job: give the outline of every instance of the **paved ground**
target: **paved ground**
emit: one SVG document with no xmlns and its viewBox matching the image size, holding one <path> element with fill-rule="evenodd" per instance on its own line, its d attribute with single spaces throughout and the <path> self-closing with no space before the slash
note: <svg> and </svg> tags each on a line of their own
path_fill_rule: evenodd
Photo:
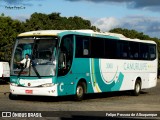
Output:
<svg viewBox="0 0 160 120">
<path fill-rule="evenodd" d="M 42 97 L 24 96 L 19 98 L 19 100 L 9 100 L 8 96 L 9 94 L 9 85 L 7 84 L 0 84 L 0 111 L 11 111 L 13 112 L 18 111 L 22 112 L 27 111 L 49 111 L 49 113 L 45 113 L 54 116 L 53 114 L 58 114 L 52 111 L 58 111 L 59 115 L 66 114 L 72 114 L 72 115 L 72 119 L 77 119 L 81 120 L 88 119 L 92 120 L 97 119 L 106 119 L 105 114 L 105 113 L 109 114 L 107 118 L 116 120 L 119 118 L 115 117 L 111 117 L 110 118 L 109 113 L 113 113 L 110 115 L 113 116 L 116 111 L 120 112 L 124 111 L 125 115 L 128 111 L 130 115 L 132 112 L 136 112 L 136 114 L 140 112 L 148 113 L 149 110 L 152 114 L 156 114 L 159 110 L 160 112 L 160 80 L 158 80 L 157 85 L 156 87 L 151 89 L 147 90 L 141 92 L 140 96 L 131 96 L 129 92 L 119 92 L 100 94 L 95 94 L 87 95 L 85 100 L 78 102 L 73 101 L 72 98 L 68 97 L 57 97 L 59 98 L 51 97 Z M 68 120 L 67 118 L 63 117 L 57 117 L 56 119 L 64 120 Z M 82 114 L 83 114 L 83 116 L 79 116 L 77 117 L 77 114 Z M 72 111 L 82 111 L 77 113 L 76 113 Z M 45 119 L 53 119 L 51 118 L 42 118 Z M 73 116 L 73 114 L 76 114 L 75 116 Z M 99 113 L 101 117 L 97 117 L 99 116 Z M 26 118 L 27 120 L 31 118 Z M 85 114 L 89 114 L 90 115 L 85 115 Z M 157 119 L 156 117 L 153 118 Z M 102 112 L 97 112 L 100 111 Z M 130 119 L 133 120 L 135 119 Z"/>
</svg>

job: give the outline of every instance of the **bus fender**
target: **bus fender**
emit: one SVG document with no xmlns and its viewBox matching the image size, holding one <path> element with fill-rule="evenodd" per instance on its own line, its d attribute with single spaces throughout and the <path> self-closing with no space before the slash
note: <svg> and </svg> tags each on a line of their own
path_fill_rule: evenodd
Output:
<svg viewBox="0 0 160 120">
<path fill-rule="evenodd" d="M 83 78 L 78 78 L 75 83 L 74 90 L 74 94 L 76 94 L 76 89 L 78 84 L 80 83 L 84 83 L 85 85 L 85 93 L 87 93 L 87 81 Z"/>
</svg>

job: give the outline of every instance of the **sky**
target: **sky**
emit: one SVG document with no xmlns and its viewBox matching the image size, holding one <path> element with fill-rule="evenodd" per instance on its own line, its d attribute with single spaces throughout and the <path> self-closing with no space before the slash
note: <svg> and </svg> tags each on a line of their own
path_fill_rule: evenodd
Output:
<svg viewBox="0 0 160 120">
<path fill-rule="evenodd" d="M 92 25 L 93 25 L 99 28 L 102 32 L 106 32 L 114 28 L 121 27 L 119 28 L 133 29 L 139 32 L 143 32 L 143 33 L 148 35 L 151 37 L 155 37 L 160 38 L 160 0 L 0 0 L 0 14 L 4 13 L 6 15 L 4 16 L 9 16 L 13 18 L 13 19 L 17 19 L 21 21 L 25 21 L 25 20 L 30 18 L 30 15 L 34 13 L 35 12 L 49 14 L 54 12 L 61 13 L 61 16 L 66 17 L 71 17 L 78 16 L 91 21 Z"/>
</svg>

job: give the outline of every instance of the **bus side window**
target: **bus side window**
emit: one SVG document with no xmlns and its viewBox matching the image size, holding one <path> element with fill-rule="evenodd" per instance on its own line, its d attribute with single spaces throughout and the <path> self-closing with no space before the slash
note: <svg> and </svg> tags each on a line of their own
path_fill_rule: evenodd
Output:
<svg viewBox="0 0 160 120">
<path fill-rule="evenodd" d="M 127 52 L 123 52 L 123 58 L 127 58 Z"/>
<path fill-rule="evenodd" d="M 135 53 L 134 56 L 134 58 L 138 58 L 138 53 Z"/>
<path fill-rule="evenodd" d="M 145 43 L 141 43 L 140 46 L 140 59 L 143 60 L 148 60 L 149 58 L 149 52 L 148 45 Z"/>
<path fill-rule="evenodd" d="M 124 41 L 123 46 L 123 57 L 124 59 L 127 58 L 125 59 L 129 58 L 129 52 L 128 54 L 129 50 L 129 47 L 127 42 L 125 43 Z"/>
<path fill-rule="evenodd" d="M 129 49 L 130 59 L 135 60 L 139 59 L 139 43 L 137 42 L 129 42 Z"/>
<path fill-rule="evenodd" d="M 129 52 L 129 45 L 127 41 L 119 41 L 118 44 L 117 48 L 118 47 L 117 51 L 118 49 L 118 57 L 121 59 L 130 59 Z"/>
<path fill-rule="evenodd" d="M 83 40 L 83 55 L 89 55 L 89 41 L 87 40 Z"/>
<path fill-rule="evenodd" d="M 89 45 L 89 37 L 79 36 L 77 34 L 76 39 L 76 52 L 75 56 L 78 58 L 84 58 L 89 57 L 90 52 Z"/>
<path fill-rule="evenodd" d="M 107 38 L 106 40 L 105 38 L 105 58 L 114 59 L 115 59 L 119 58 L 118 53 L 121 51 L 118 51 L 118 46 L 117 48 L 118 44 L 117 45 L 118 42 L 116 40 Z"/>
<path fill-rule="evenodd" d="M 151 60 L 154 60 L 156 57 L 156 46 L 155 45 L 151 45 L 150 44 L 149 49 L 150 56 L 149 56 Z"/>
</svg>

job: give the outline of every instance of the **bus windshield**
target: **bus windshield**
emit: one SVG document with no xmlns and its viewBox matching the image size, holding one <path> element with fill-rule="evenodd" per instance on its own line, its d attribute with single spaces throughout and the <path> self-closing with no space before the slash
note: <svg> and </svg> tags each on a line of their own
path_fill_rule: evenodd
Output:
<svg viewBox="0 0 160 120">
<path fill-rule="evenodd" d="M 56 37 L 28 37 L 24 38 L 18 38 L 15 47 L 14 52 L 12 57 L 11 70 L 11 75 L 26 76 L 39 76 L 37 77 L 44 76 L 54 76 L 55 74 L 55 64 L 56 48 L 58 40 L 58 38 Z M 25 58 L 27 54 L 28 58 L 28 59 Z"/>
</svg>

